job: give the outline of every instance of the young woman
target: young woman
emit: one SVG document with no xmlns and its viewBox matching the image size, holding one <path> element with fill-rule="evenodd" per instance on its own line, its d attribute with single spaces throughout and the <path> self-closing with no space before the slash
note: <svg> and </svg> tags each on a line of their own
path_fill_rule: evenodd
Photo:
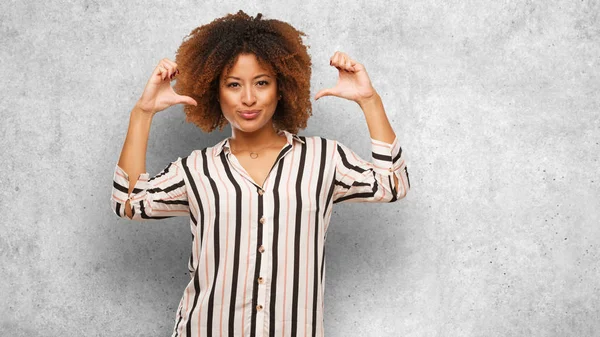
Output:
<svg viewBox="0 0 600 337">
<path fill-rule="evenodd" d="M 296 131 L 303 128 L 311 115 L 310 88 L 311 60 L 301 38 L 304 34 L 285 22 L 262 19 L 260 14 L 253 18 L 240 11 L 194 29 L 177 51 L 176 60 L 162 59 L 155 68 L 140 98 L 131 112 L 128 132 L 114 175 L 112 209 L 118 216 L 138 220 L 161 219 L 176 216 L 189 217 L 193 237 L 192 248 L 188 266 L 191 277 L 177 309 L 173 336 L 323 336 L 325 265 L 325 240 L 333 204 L 345 202 L 392 202 L 404 197 L 410 187 L 406 164 L 396 136 L 388 121 L 380 97 L 372 86 L 364 66 L 340 51 L 330 57 L 330 64 L 339 70 L 339 82 L 332 88 L 319 91 L 314 99 L 329 95 L 355 101 L 362 108 L 371 137 L 372 161 L 366 161 L 340 142 L 317 136 L 299 136 Z M 193 151 L 189 156 L 170 162 L 163 171 L 151 178 L 145 170 L 145 158 L 150 127 L 154 114 L 176 104 L 183 104 L 187 120 L 207 132 L 231 124 L 232 135 L 213 146 Z M 169 83 L 177 78 L 174 88 Z"/>
</svg>

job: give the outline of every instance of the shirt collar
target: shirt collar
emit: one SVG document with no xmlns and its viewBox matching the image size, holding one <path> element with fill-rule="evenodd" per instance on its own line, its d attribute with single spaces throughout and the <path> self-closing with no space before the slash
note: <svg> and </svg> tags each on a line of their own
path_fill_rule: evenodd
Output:
<svg viewBox="0 0 600 337">
<path fill-rule="evenodd" d="M 226 149 L 229 150 L 229 137 L 228 137 L 216 144 L 213 148 L 213 155 L 216 156 L 220 155 L 220 153 Z M 288 144 L 293 145 L 293 141 L 295 140 L 303 144 L 305 143 L 300 137 L 287 131 L 288 130 L 280 130 L 279 129 L 278 134 L 284 134 L 286 138 Z"/>
</svg>

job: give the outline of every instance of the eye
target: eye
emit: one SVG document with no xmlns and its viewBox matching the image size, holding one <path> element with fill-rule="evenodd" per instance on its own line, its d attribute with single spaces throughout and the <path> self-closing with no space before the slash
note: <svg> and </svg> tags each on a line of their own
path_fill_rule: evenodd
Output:
<svg viewBox="0 0 600 337">
<path fill-rule="evenodd" d="M 265 84 L 261 86 L 265 86 L 269 84 L 269 82 L 264 80 L 262 80 L 257 83 L 261 84 L 259 83 L 263 83 Z"/>
<path fill-rule="evenodd" d="M 238 83 L 234 82 L 229 84 L 228 83 L 227 87 L 233 87 L 233 85 L 238 85 Z"/>
</svg>

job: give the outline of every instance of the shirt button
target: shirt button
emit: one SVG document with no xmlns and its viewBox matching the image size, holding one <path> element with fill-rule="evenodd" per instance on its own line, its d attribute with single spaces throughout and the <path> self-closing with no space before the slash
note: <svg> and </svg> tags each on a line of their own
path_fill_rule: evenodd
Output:
<svg viewBox="0 0 600 337">
<path fill-rule="evenodd" d="M 262 310 L 263 306 L 259 304 L 259 305 L 256 306 L 256 307 L 258 311 Z"/>
<path fill-rule="evenodd" d="M 264 190 L 260 189 L 259 188 L 258 193 L 259 195 L 263 195 L 264 194 Z"/>
<path fill-rule="evenodd" d="M 259 221 L 260 221 L 261 224 L 264 224 L 266 220 L 267 219 L 263 216 L 264 217 L 261 217 Z"/>
<path fill-rule="evenodd" d="M 258 248 L 259 252 L 263 253 L 265 250 L 264 246 L 262 245 Z"/>
<path fill-rule="evenodd" d="M 258 283 L 263 284 L 264 282 L 264 281 L 263 277 L 259 277 L 258 279 Z"/>
</svg>

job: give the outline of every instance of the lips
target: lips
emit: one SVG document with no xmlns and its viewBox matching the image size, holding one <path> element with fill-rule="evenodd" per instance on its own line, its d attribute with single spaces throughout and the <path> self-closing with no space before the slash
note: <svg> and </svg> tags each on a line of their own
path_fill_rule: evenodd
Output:
<svg viewBox="0 0 600 337">
<path fill-rule="evenodd" d="M 245 111 L 240 111 L 240 115 L 245 119 L 252 119 L 256 118 L 259 114 L 260 110 L 249 110 Z"/>
</svg>

